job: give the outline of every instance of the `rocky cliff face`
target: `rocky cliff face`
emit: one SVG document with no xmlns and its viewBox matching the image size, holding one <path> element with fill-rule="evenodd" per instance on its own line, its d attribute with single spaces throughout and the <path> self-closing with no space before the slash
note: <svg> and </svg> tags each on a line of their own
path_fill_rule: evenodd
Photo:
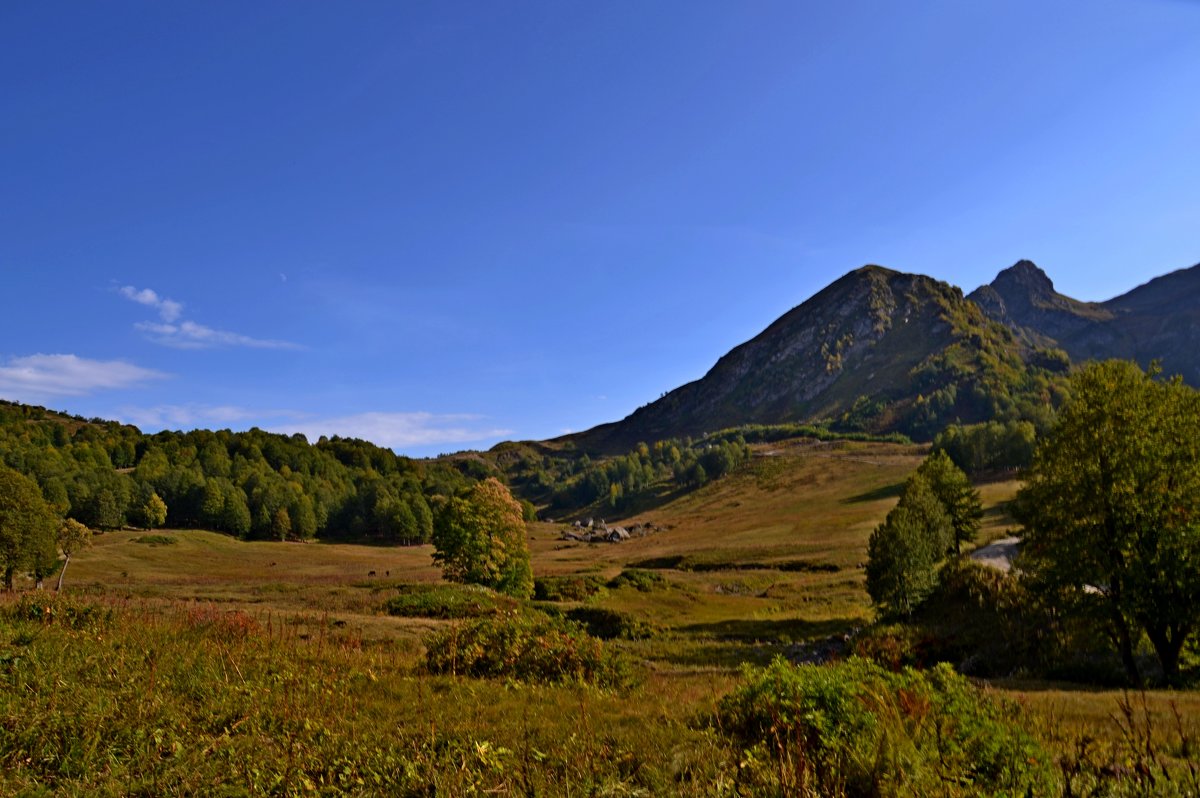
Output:
<svg viewBox="0 0 1200 798">
<path fill-rule="evenodd" d="M 1056 292 L 1052 282 L 1044 272 L 1030 261 L 1024 260 L 1000 272 L 993 282 L 974 291 L 967 297 L 982 308 L 989 317 L 1006 325 L 1033 341 L 1044 345 L 1080 331 L 1094 322 L 1111 318 L 1112 314 L 1101 306 L 1077 301 Z"/>
</svg>

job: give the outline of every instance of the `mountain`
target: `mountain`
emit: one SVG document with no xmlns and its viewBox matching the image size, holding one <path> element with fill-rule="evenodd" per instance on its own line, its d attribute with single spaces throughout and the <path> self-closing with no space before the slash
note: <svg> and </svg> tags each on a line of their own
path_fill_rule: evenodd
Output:
<svg viewBox="0 0 1200 798">
<path fill-rule="evenodd" d="M 846 429 L 874 432 L 899 431 L 926 438 L 952 420 L 975 421 L 996 417 L 1036 414 L 1053 394 L 1067 363 L 1044 351 L 1036 340 L 1015 334 L 1010 327 L 988 317 L 956 287 L 924 276 L 898 272 L 870 265 L 847 274 L 770 325 L 762 333 L 723 356 L 703 378 L 676 389 L 623 420 L 568 437 L 583 448 L 618 451 L 635 443 L 702 433 L 732 426 L 822 421 Z"/>
<path fill-rule="evenodd" d="M 1020 340 L 1037 346 L 1062 348 L 1073 361 L 1110 358 L 1134 359 L 1144 367 L 1158 359 L 1167 374 L 1180 374 L 1191 385 L 1200 385 L 1200 285 L 1200 265 L 1164 275 L 1106 302 L 1086 303 L 1058 294 L 1046 274 L 1030 261 L 1022 261 L 1001 272 L 992 283 L 971 293 L 968 298 L 977 303 L 988 317 L 1009 327 Z"/>
</svg>

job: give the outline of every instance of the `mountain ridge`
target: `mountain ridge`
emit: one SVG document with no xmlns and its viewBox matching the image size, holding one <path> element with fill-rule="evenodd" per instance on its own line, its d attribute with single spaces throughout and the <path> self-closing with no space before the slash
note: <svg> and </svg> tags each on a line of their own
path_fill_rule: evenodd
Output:
<svg viewBox="0 0 1200 798">
<path fill-rule="evenodd" d="M 642 440 L 691 435 L 737 425 L 822 422 L 866 432 L 898 431 L 928 437 L 950 418 L 981 420 L 1013 410 L 1014 395 L 1048 387 L 1038 376 L 1055 370 L 1055 364 L 1036 359 L 1037 346 L 1017 338 L 1007 327 L 986 317 L 957 287 L 929 277 L 868 265 L 847 273 L 771 323 L 761 333 L 722 356 L 704 376 L 674 390 L 622 420 L 567 437 L 585 447 L 616 450 Z"/>
<path fill-rule="evenodd" d="M 1135 360 L 1144 367 L 1157 360 L 1168 374 L 1179 374 L 1191 385 L 1200 385 L 1200 355 L 1195 344 L 1200 343 L 1200 265 L 1180 269 L 1154 278 L 1118 296 L 1102 302 L 1081 302 L 1057 293 L 1043 271 L 1026 260 L 1001 272 L 993 282 L 977 289 L 967 297 L 978 304 L 989 317 L 1010 327 L 1018 337 L 1043 346 L 1061 347 L 1073 361 L 1114 358 Z M 1018 275 L 1011 273 L 1020 266 Z"/>
</svg>

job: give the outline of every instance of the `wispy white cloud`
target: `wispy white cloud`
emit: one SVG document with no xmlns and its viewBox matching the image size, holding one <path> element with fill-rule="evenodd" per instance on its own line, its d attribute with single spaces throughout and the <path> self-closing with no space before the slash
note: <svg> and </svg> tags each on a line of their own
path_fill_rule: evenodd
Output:
<svg viewBox="0 0 1200 798">
<path fill-rule="evenodd" d="M 231 405 L 166 404 L 149 407 L 125 406 L 116 411 L 123 422 L 150 429 L 179 429 L 214 428 L 240 426 L 247 422 L 253 425 L 261 423 L 263 419 L 294 418 L 303 417 L 301 413 L 285 410 L 259 410 Z"/>
<path fill-rule="evenodd" d="M 217 329 L 182 318 L 184 304 L 167 298 L 148 288 L 139 289 L 128 285 L 120 288 L 119 293 L 126 298 L 139 304 L 154 308 L 159 314 L 160 322 L 146 321 L 135 323 L 134 327 L 155 343 L 179 349 L 200 349 L 222 347 L 241 347 L 267 349 L 285 349 L 296 350 L 304 348 L 296 343 L 282 340 L 257 338 L 239 333 Z"/>
<path fill-rule="evenodd" d="M 120 360 L 105 361 L 82 358 L 72 354 L 37 354 L 28 356 L 11 358 L 0 366 L 0 395 L 13 400 L 36 400 L 50 396 L 76 396 L 89 394 L 95 391 L 126 388 L 167 377 L 165 373 L 145 368 Z"/>
<path fill-rule="evenodd" d="M 135 329 L 144 332 L 151 341 L 167 346 L 183 349 L 198 349 L 222 346 L 238 346 L 252 348 L 275 349 L 301 349 L 300 345 L 287 341 L 272 339 L 261 339 L 233 332 L 214 329 L 197 323 L 185 320 L 177 324 L 170 324 L 151 322 L 140 322 L 135 324 Z"/>
<path fill-rule="evenodd" d="M 308 419 L 292 424 L 272 425 L 275 431 L 287 433 L 302 432 L 313 442 L 322 435 L 358 438 L 383 446 L 398 449 L 410 447 L 477 442 L 505 437 L 512 434 L 512 430 L 492 427 L 485 424 L 482 416 L 466 414 L 437 414 L 426 412 L 367 412 L 326 419 Z"/>
<path fill-rule="evenodd" d="M 124 286 L 118 290 L 121 295 L 137 303 L 155 308 L 164 322 L 175 322 L 182 314 L 183 304 L 160 296 L 154 291 L 148 288 L 139 290 L 132 286 Z"/>
<path fill-rule="evenodd" d="M 117 415 L 123 421 L 146 429 L 241 428 L 256 426 L 273 432 L 290 435 L 299 432 L 315 443 L 322 435 L 364 439 L 380 446 L 401 450 L 417 447 L 472 443 L 505 438 L 514 431 L 487 425 L 485 417 L 471 414 L 439 414 L 427 412 L 370 412 L 325 418 L 295 410 L 279 409 L 256 409 L 233 405 L 165 404 L 148 407 L 127 406 L 120 408 Z"/>
</svg>

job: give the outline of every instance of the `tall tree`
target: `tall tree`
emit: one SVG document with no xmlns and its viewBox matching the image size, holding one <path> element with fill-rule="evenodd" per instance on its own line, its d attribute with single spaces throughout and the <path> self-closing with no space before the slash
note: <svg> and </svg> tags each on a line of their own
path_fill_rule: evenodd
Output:
<svg viewBox="0 0 1200 798">
<path fill-rule="evenodd" d="M 465 496 L 450 498 L 437 515 L 433 538 L 435 548 L 434 559 L 441 564 L 445 577 L 452 581 L 485 585 L 514 596 L 526 598 L 532 595 L 533 583 L 525 525 L 521 506 L 504 485 L 494 478 L 490 477 L 471 488 Z"/>
<path fill-rule="evenodd" d="M 1071 401 L 1060 411 L 1058 424 L 1038 449 L 1026 486 L 1018 495 L 1017 513 L 1025 528 L 1024 569 L 1067 609 L 1102 622 L 1131 680 L 1142 681 L 1134 654 L 1142 633 L 1150 639 L 1167 682 L 1179 679 L 1179 653 L 1200 622 L 1200 394 L 1177 379 L 1160 381 L 1130 362 L 1108 361 L 1087 366 L 1071 379 Z"/>
<path fill-rule="evenodd" d="M 3 570 L 4 588 L 11 592 L 15 574 L 23 568 L 29 567 L 48 548 L 53 549 L 56 524 L 56 517 L 45 501 L 35 482 L 12 469 L 0 465 L 0 566 Z"/>
<path fill-rule="evenodd" d="M 945 451 L 939 450 L 930 455 L 916 471 L 927 480 L 934 495 L 942 504 L 948 514 L 952 530 L 952 544 L 955 554 L 960 552 L 961 544 L 973 541 L 981 526 L 982 506 L 979 493 L 962 470 L 956 466 Z"/>
<path fill-rule="evenodd" d="M 869 539 L 866 575 L 868 592 L 877 608 L 886 616 L 908 616 L 932 591 L 937 581 L 936 566 L 944 557 L 953 536 L 951 519 L 924 476 L 918 473 L 908 479 L 899 502 Z"/>
</svg>

